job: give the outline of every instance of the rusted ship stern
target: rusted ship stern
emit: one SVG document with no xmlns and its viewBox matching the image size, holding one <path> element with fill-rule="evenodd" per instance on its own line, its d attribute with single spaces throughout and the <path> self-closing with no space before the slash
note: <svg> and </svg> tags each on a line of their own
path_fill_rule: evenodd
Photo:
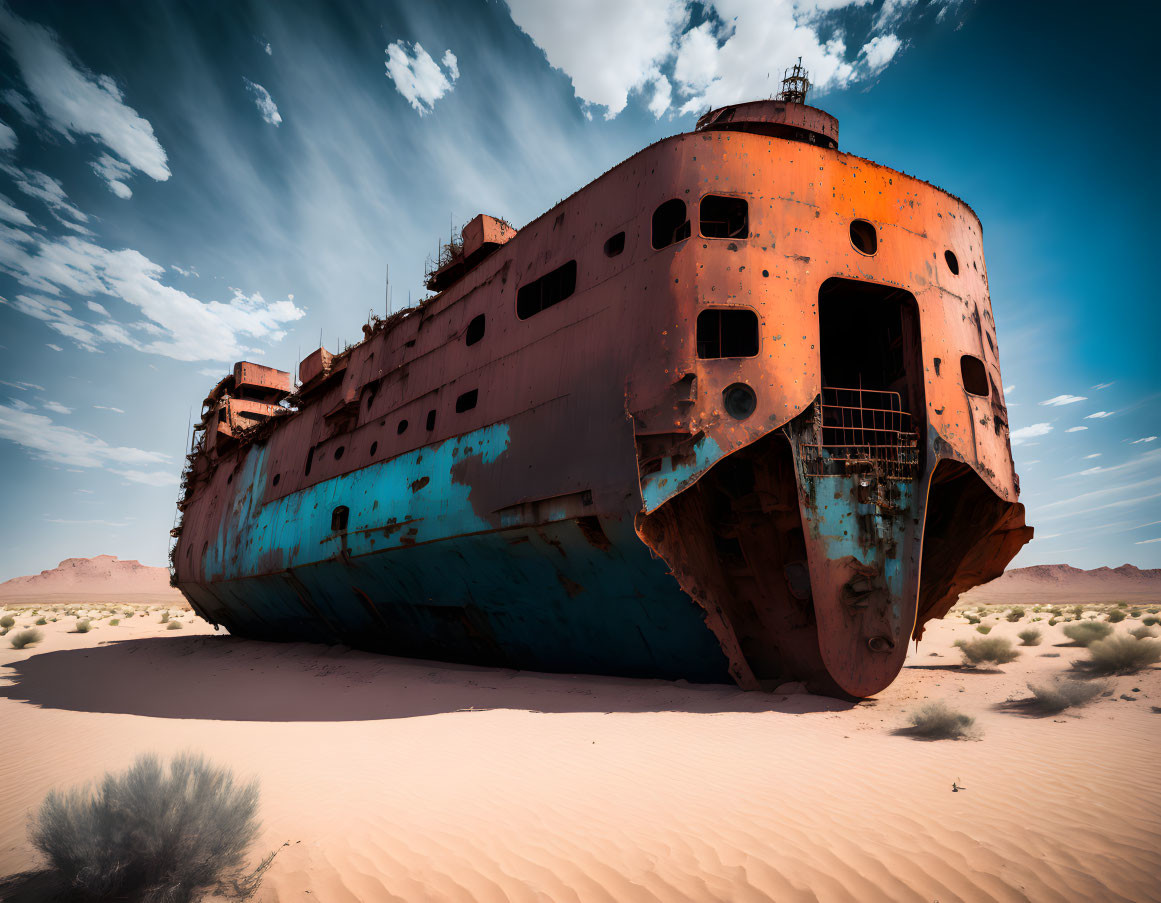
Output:
<svg viewBox="0 0 1161 903">
<path fill-rule="evenodd" d="M 394 654 L 534 669 L 735 682 L 754 689 L 799 679 L 816 692 L 863 698 L 889 686 L 927 621 L 945 615 L 962 591 L 997 576 L 1032 534 L 1019 503 L 978 219 L 964 202 L 920 180 L 838 150 L 838 121 L 805 103 L 806 76 L 796 68 L 782 97 L 710 111 L 694 129 L 648 147 L 519 230 L 491 217 L 477 216 L 429 274 L 433 296 L 418 307 L 367 325 L 363 342 L 334 355 L 321 348 L 301 362 L 297 387 L 287 373 L 242 362 L 208 396 L 189 461 L 173 559 L 175 581 L 201 616 L 238 634 L 266 639 L 337 642 Z"/>
</svg>

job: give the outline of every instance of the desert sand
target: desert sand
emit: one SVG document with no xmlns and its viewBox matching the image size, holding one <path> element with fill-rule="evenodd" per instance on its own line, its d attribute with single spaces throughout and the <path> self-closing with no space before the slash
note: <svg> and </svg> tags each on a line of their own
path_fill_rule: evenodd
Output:
<svg viewBox="0 0 1161 903">
<path fill-rule="evenodd" d="M 123 560 L 111 555 L 99 555 L 92 558 L 71 558 L 61 561 L 58 566 L 33 575 L 16 577 L 0 583 L 0 605 L 31 607 L 53 603 L 76 604 L 143 604 L 154 603 L 188 607 L 180 591 L 170 586 L 168 568 L 143 565 L 137 560 Z"/>
<path fill-rule="evenodd" d="M 1161 569 L 1143 569 L 1127 564 L 1114 568 L 1106 567 L 1084 570 L 1065 564 L 1051 564 L 1010 569 L 997 579 L 970 590 L 961 597 L 960 604 L 1022 604 L 1051 603 L 1058 604 L 1084 602 L 1099 603 L 1121 601 L 1141 603 L 1161 600 Z"/>
<path fill-rule="evenodd" d="M 1036 718 L 1001 708 L 1005 700 L 1027 696 L 1025 681 L 1062 671 L 1087 654 L 1041 620 L 1046 641 L 999 670 L 963 670 L 953 640 L 979 635 L 959 616 L 932 625 L 893 686 L 874 701 L 852 704 L 810 695 L 745 693 L 731 687 L 516 672 L 389 658 L 333 647 L 264 644 L 224 636 L 183 611 L 181 629 L 168 630 L 155 611 L 111 625 L 102 619 L 86 634 L 72 633 L 70 616 L 46 624 L 44 642 L 19 652 L 0 640 L 0 875 L 35 866 L 26 822 L 49 789 L 89 781 L 127 766 L 139 753 L 195 750 L 261 781 L 263 831 L 252 857 L 280 850 L 255 900 L 262 901 L 758 901 L 1161 900 L 1161 780 L 1156 753 L 1161 732 L 1161 670 L 1115 679 L 1115 693 L 1085 708 Z M 975 717 L 983 733 L 978 741 L 921 741 L 894 733 L 917 703 L 940 699 Z M 991 635 L 1012 637 L 1030 624 L 1031 612 L 1019 624 L 998 620 Z"/>
</svg>

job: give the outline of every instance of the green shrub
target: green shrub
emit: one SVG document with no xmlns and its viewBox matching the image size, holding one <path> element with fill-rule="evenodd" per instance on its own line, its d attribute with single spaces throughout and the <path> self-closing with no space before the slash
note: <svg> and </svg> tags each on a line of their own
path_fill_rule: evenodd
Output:
<svg viewBox="0 0 1161 903">
<path fill-rule="evenodd" d="M 1116 674 L 1132 674 L 1161 661 L 1161 642 L 1151 639 L 1138 639 L 1125 635 L 1116 635 L 1092 642 L 1088 647 L 1090 659 L 1077 665 L 1095 674 L 1107 675 Z"/>
<path fill-rule="evenodd" d="M 1007 612 L 1006 619 L 1010 622 L 1016 622 L 1022 619 L 1025 615 L 1025 609 L 1021 607 L 1015 607 Z"/>
<path fill-rule="evenodd" d="M 1058 617 L 1053 617 L 1049 619 L 1048 624 L 1050 626 L 1055 626 L 1059 621 Z"/>
<path fill-rule="evenodd" d="M 987 625 L 981 624 L 976 627 L 976 630 L 980 633 L 985 635 L 989 633 L 992 629 L 992 625 Z"/>
<path fill-rule="evenodd" d="M 175 620 L 168 622 L 167 627 L 168 630 L 182 629 L 182 622 Z"/>
<path fill-rule="evenodd" d="M 45 626 L 47 622 L 43 616 L 38 618 L 35 624 L 39 626 Z"/>
<path fill-rule="evenodd" d="M 973 717 L 957 712 L 941 701 L 937 701 L 925 704 L 909 714 L 910 727 L 901 732 L 917 737 L 930 740 L 953 739 L 973 739 L 980 736 Z"/>
<path fill-rule="evenodd" d="M 1019 632 L 1017 636 L 1021 641 L 1021 645 L 1026 646 L 1036 646 L 1040 644 L 1041 640 L 1041 631 L 1034 628 L 1030 628 Z"/>
<path fill-rule="evenodd" d="M 1155 616 L 1147 616 L 1142 619 L 1142 623 L 1146 626 L 1153 626 L 1158 624 L 1160 619 Z"/>
<path fill-rule="evenodd" d="M 1138 609 L 1134 609 L 1129 611 L 1129 617 L 1135 619 L 1139 619 L 1143 613 Z"/>
<path fill-rule="evenodd" d="M 91 629 L 91 624 L 89 620 L 78 620 L 75 625 L 74 632 L 79 633 L 88 633 Z"/>
<path fill-rule="evenodd" d="M 1120 609 L 1114 609 L 1108 613 L 1106 620 L 1111 623 L 1118 623 L 1126 618 L 1126 612 Z"/>
<path fill-rule="evenodd" d="M 1156 637 L 1157 633 L 1148 626 L 1140 626 L 1130 630 L 1128 634 L 1136 639 L 1146 639 Z"/>
<path fill-rule="evenodd" d="M 153 903 L 189 903 L 209 893 L 237 892 L 250 878 L 242 873 L 245 851 L 257 834 L 258 783 L 237 784 L 229 770 L 211 765 L 198 755 L 178 755 L 166 770 L 155 756 L 142 756 L 123 774 L 106 774 L 99 786 L 50 791 L 30 827 L 31 843 L 43 854 L 52 877 L 84 899 L 149 901 Z"/>
<path fill-rule="evenodd" d="M 960 640 L 955 644 L 962 652 L 964 659 L 964 664 L 973 667 L 982 664 L 1005 664 L 1015 660 L 1020 654 L 1012 645 L 1010 641 L 1001 637 L 982 637 L 968 641 Z"/>
<path fill-rule="evenodd" d="M 43 639 L 43 632 L 34 628 L 19 631 L 10 638 L 10 644 L 15 649 L 22 649 L 39 642 Z"/>
<path fill-rule="evenodd" d="M 1064 635 L 1079 645 L 1088 646 L 1092 643 L 1107 637 L 1113 632 L 1113 628 L 1110 624 L 1102 622 L 1080 622 L 1063 628 Z"/>
<path fill-rule="evenodd" d="M 15 618 L 10 615 L 5 615 L 0 618 L 0 627 L 9 628 L 15 625 Z"/>
<path fill-rule="evenodd" d="M 1082 706 L 1094 700 L 1099 696 L 1110 691 L 1112 686 L 1110 682 L 1085 681 L 1057 678 L 1049 682 L 1035 684 L 1030 682 L 1027 685 L 1033 696 L 1027 707 L 1041 714 L 1055 714 L 1072 707 Z"/>
<path fill-rule="evenodd" d="M 978 616 L 968 615 L 966 617 L 969 624 L 975 625 L 980 623 L 980 619 Z"/>
<path fill-rule="evenodd" d="M 109 626 L 118 626 L 120 622 L 120 618 L 114 618 L 109 620 Z"/>
</svg>

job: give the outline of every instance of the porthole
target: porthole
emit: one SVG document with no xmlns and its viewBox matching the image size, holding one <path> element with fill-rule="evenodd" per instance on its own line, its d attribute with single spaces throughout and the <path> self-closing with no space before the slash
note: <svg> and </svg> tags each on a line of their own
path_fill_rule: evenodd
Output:
<svg viewBox="0 0 1161 903">
<path fill-rule="evenodd" d="M 405 418 L 399 421 L 397 428 L 397 434 L 401 435 L 407 430 L 408 426 L 408 422 Z"/>
<path fill-rule="evenodd" d="M 346 506 L 337 506 L 332 512 L 331 530 L 334 532 L 343 532 L 347 529 L 349 517 L 349 508 Z"/>
<path fill-rule="evenodd" d="M 462 413 L 475 408 L 478 400 L 478 390 L 474 389 L 460 395 L 457 399 L 455 405 L 455 409 L 457 413 Z"/>
<path fill-rule="evenodd" d="M 275 474 L 272 480 L 272 485 L 277 486 L 280 481 L 280 474 Z"/>
<path fill-rule="evenodd" d="M 961 376 L 964 388 L 969 394 L 984 397 L 989 396 L 989 382 L 985 365 L 979 358 L 971 355 L 962 355 L 961 360 Z"/>
<path fill-rule="evenodd" d="M 480 341 L 484 336 L 486 323 L 484 314 L 479 314 L 470 321 L 466 330 L 465 337 L 465 344 L 469 346 L 473 345 Z"/>
<path fill-rule="evenodd" d="M 735 419 L 744 420 L 753 414 L 756 409 L 757 403 L 756 394 L 751 387 L 743 383 L 734 383 L 726 388 L 723 392 L 723 402 L 726 412 Z"/>
<path fill-rule="evenodd" d="M 377 453 L 377 441 L 373 441 L 370 447 L 370 455 L 373 456 Z"/>
<path fill-rule="evenodd" d="M 946 250 L 944 255 L 947 266 L 953 275 L 959 275 L 959 266 L 958 259 L 952 250 Z"/>
<path fill-rule="evenodd" d="M 877 250 L 877 234 L 874 226 L 868 221 L 859 219 L 851 222 L 850 227 L 850 236 L 852 244 L 859 252 L 869 256 L 875 254 Z"/>
<path fill-rule="evenodd" d="M 338 460 L 342 458 L 345 451 L 345 447 L 340 445 L 335 449 L 334 454 L 334 459 Z"/>
<path fill-rule="evenodd" d="M 436 419 L 436 411 L 433 409 L 428 412 L 426 420 L 426 429 L 430 431 L 434 430 Z"/>
<path fill-rule="evenodd" d="M 608 257 L 614 257 L 619 255 L 624 251 L 625 245 L 625 232 L 622 231 L 611 237 L 604 243 L 604 254 Z"/>
</svg>

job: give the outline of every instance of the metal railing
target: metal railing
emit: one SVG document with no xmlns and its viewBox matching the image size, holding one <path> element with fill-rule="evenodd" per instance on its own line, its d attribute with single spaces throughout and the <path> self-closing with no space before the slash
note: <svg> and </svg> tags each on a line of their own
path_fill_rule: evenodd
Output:
<svg viewBox="0 0 1161 903">
<path fill-rule="evenodd" d="M 887 479 L 906 481 L 915 479 L 919 464 L 918 437 L 912 426 L 911 415 L 903 409 L 901 396 L 897 392 L 856 388 L 824 387 L 816 414 L 815 431 L 818 442 L 802 444 L 803 462 L 807 476 L 846 475 L 868 472 Z"/>
</svg>

